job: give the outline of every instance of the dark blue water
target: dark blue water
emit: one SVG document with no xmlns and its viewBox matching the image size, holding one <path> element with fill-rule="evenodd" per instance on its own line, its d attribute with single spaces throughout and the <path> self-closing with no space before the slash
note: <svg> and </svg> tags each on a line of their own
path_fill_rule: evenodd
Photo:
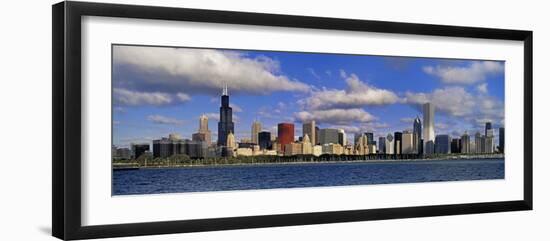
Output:
<svg viewBox="0 0 550 241">
<path fill-rule="evenodd" d="M 257 165 L 175 168 L 127 170 L 113 172 L 113 195 L 169 193 L 261 189 L 355 185 L 427 182 L 471 180 L 504 179 L 504 159 L 499 160 L 460 160 L 401 162 L 351 163 L 323 163 L 301 164 Z"/>
</svg>

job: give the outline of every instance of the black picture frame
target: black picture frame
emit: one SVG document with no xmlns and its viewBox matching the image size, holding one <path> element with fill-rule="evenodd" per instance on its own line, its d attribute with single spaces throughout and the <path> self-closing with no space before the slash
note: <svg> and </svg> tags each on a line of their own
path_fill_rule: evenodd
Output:
<svg viewBox="0 0 550 241">
<path fill-rule="evenodd" d="M 53 115 L 52 198 L 52 232 L 55 237 L 65 240 L 176 233 L 299 225 L 435 216 L 528 210 L 533 210 L 532 172 L 533 168 L 532 153 L 532 97 L 533 35 L 532 31 L 451 26 L 314 17 L 177 8 L 80 2 L 59 2 L 52 6 L 53 25 L 52 42 Z M 92 226 L 81 226 L 81 137 L 81 56 L 81 20 L 82 16 L 94 16 L 220 23 L 251 25 L 358 31 L 435 36 L 443 36 L 524 41 L 524 183 L 523 199 L 509 201 L 409 207 L 288 214 L 155 222 L 141 222 L 136 219 L 136 223 Z"/>
</svg>

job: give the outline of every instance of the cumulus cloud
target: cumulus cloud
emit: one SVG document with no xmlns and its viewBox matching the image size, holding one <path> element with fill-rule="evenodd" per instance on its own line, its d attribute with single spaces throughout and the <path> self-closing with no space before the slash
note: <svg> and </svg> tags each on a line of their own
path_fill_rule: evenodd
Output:
<svg viewBox="0 0 550 241">
<path fill-rule="evenodd" d="M 147 120 L 157 124 L 174 125 L 181 125 L 185 123 L 183 122 L 185 121 L 174 118 L 164 116 L 160 115 L 149 115 L 148 117 L 147 115 Z"/>
<path fill-rule="evenodd" d="M 354 74 L 349 75 L 345 74 L 345 71 L 341 70 L 341 74 L 346 77 L 345 80 L 348 87 L 344 90 L 330 89 L 325 89 L 318 91 L 313 91 L 309 97 L 298 102 L 306 109 L 325 110 L 334 108 L 338 109 L 347 108 L 356 108 L 363 107 L 367 105 L 383 105 L 396 103 L 399 99 L 397 95 L 390 90 L 380 89 L 363 82 Z"/>
<path fill-rule="evenodd" d="M 295 118 L 300 121 L 303 122 L 311 120 L 314 120 L 319 123 L 326 123 L 343 125 L 344 124 L 348 124 L 354 122 L 368 122 L 372 121 L 376 119 L 373 115 L 360 108 L 354 108 L 352 109 L 336 109 L 322 110 L 302 111 L 295 113 Z"/>
<path fill-rule="evenodd" d="M 428 74 L 439 78 L 441 82 L 448 84 L 472 84 L 477 83 L 486 79 L 488 75 L 493 75 L 503 73 L 504 69 L 504 64 L 500 62 L 496 61 L 476 61 L 471 63 L 467 66 L 444 66 L 440 65 L 436 66 L 427 66 L 423 67 L 423 71 Z"/>
<path fill-rule="evenodd" d="M 232 103 L 231 102 L 230 107 L 231 107 L 233 112 L 242 112 L 243 110 L 239 105 Z"/>
<path fill-rule="evenodd" d="M 476 104 L 476 101 L 473 96 L 469 93 L 462 87 L 446 87 L 442 89 L 436 89 L 431 93 L 418 93 L 406 92 L 404 102 L 411 104 L 420 105 L 425 103 L 430 102 L 435 106 L 436 110 L 444 112 L 452 116 L 461 117 L 471 114 Z"/>
<path fill-rule="evenodd" d="M 419 93 L 407 92 L 403 100 L 404 102 L 415 106 L 420 110 L 421 105 L 428 102 L 432 103 L 435 107 L 437 113 L 442 113 L 451 117 L 458 117 L 469 122 L 475 126 L 478 126 L 483 123 L 488 122 L 498 123 L 504 119 L 504 104 L 493 97 L 483 94 L 474 95 L 466 91 L 463 87 L 454 87 L 447 87 L 440 89 L 436 89 L 430 93 Z"/>
<path fill-rule="evenodd" d="M 144 92 L 161 92 L 170 94 L 187 93 L 219 94 L 223 85 L 227 82 L 230 92 L 244 92 L 248 94 L 268 94 L 275 91 L 287 91 L 306 92 L 311 88 L 302 82 L 291 80 L 287 77 L 278 73 L 280 67 L 278 62 L 265 56 L 251 58 L 242 52 L 207 49 L 174 48 L 162 47 L 115 46 L 113 50 L 113 54 L 115 87 Z"/>
<path fill-rule="evenodd" d="M 488 92 L 488 84 L 486 83 L 482 83 L 484 84 L 481 84 L 476 87 L 477 91 L 481 94 L 487 94 Z"/>
<path fill-rule="evenodd" d="M 115 104 L 132 106 L 143 105 L 153 105 L 157 106 L 160 105 L 164 105 L 172 103 L 174 99 L 172 95 L 167 93 L 159 92 L 145 92 L 133 91 L 125 89 L 117 88 L 113 88 L 113 96 Z M 182 93 L 175 94 L 180 101 L 186 101 L 190 99 L 190 97 Z"/>
</svg>

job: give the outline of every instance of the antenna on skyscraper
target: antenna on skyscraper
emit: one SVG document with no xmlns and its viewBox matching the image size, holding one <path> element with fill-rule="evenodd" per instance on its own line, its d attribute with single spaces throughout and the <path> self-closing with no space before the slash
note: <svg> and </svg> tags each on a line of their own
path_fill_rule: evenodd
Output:
<svg viewBox="0 0 550 241">
<path fill-rule="evenodd" d="M 222 91 L 222 95 L 224 95 L 228 96 L 228 86 L 226 81 L 224 81 L 224 86 Z"/>
</svg>

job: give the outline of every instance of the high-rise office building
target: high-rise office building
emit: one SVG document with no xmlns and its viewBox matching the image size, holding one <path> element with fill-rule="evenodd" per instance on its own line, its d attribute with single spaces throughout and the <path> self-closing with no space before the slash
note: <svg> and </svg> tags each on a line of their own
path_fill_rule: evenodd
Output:
<svg viewBox="0 0 550 241">
<path fill-rule="evenodd" d="M 414 119 L 413 126 L 413 152 L 417 154 L 419 154 L 422 149 L 421 143 L 422 137 L 422 126 L 420 118 L 418 116 Z"/>
<path fill-rule="evenodd" d="M 491 122 L 487 122 L 486 124 L 485 131 L 485 144 L 484 153 L 493 153 L 494 151 L 494 131 L 492 128 Z"/>
<path fill-rule="evenodd" d="M 292 123 L 279 123 L 278 126 L 278 145 L 279 143 L 281 149 L 279 150 L 284 152 L 285 145 L 294 142 L 294 124 Z"/>
<path fill-rule="evenodd" d="M 490 129 L 486 130 L 487 135 L 483 137 L 485 138 L 485 144 L 484 153 L 493 153 L 494 151 L 494 134 L 493 129 Z"/>
<path fill-rule="evenodd" d="M 304 137 L 307 135 L 308 135 L 311 142 L 311 143 L 316 144 L 317 137 L 316 136 L 316 125 L 314 120 L 310 120 L 303 123 L 302 130 L 302 137 Z"/>
<path fill-rule="evenodd" d="M 255 144 L 259 144 L 258 139 L 258 133 L 261 131 L 262 127 L 261 123 L 259 121 L 255 120 L 252 124 L 251 129 L 251 142 Z"/>
<path fill-rule="evenodd" d="M 475 137 L 475 149 L 474 153 L 480 154 L 478 153 L 483 153 L 485 148 L 485 141 L 484 139 L 479 132 L 476 132 Z"/>
<path fill-rule="evenodd" d="M 323 129 L 320 129 L 319 132 L 319 141 L 321 145 L 326 144 L 339 144 L 339 131 L 338 129 L 334 129 L 327 128 Z"/>
<path fill-rule="evenodd" d="M 267 131 L 262 131 L 258 133 L 258 145 L 259 145 L 261 150 L 267 149 L 271 149 L 271 132 Z"/>
<path fill-rule="evenodd" d="M 402 132 L 394 132 L 394 154 L 402 154 Z"/>
<path fill-rule="evenodd" d="M 411 154 L 415 153 L 414 146 L 414 135 L 412 132 L 408 131 L 404 131 L 402 135 L 401 146 L 401 153 L 404 154 Z"/>
<path fill-rule="evenodd" d="M 199 128 L 197 133 L 193 133 L 192 136 L 192 140 L 198 142 L 198 141 L 203 142 L 207 145 L 211 145 L 211 133 L 209 129 L 208 128 L 208 117 L 204 114 L 199 117 Z M 177 137 L 177 139 L 181 139 L 181 137 Z"/>
<path fill-rule="evenodd" d="M 461 139 L 459 138 L 453 138 L 451 141 L 451 153 L 461 153 Z"/>
<path fill-rule="evenodd" d="M 364 134 L 362 133 L 354 133 L 354 144 L 355 146 L 359 145 L 362 140 L 361 139 L 363 135 L 364 137 Z M 367 143 L 363 144 L 366 145 L 366 144 Z"/>
<path fill-rule="evenodd" d="M 225 146 L 227 143 L 227 137 L 230 133 L 234 133 L 234 123 L 232 120 L 232 109 L 229 104 L 229 99 L 227 83 L 223 89 L 221 99 L 220 113 L 218 125 L 218 146 Z"/>
<path fill-rule="evenodd" d="M 485 136 L 489 136 L 489 131 L 491 130 L 492 132 L 492 126 L 491 122 L 486 122 L 485 125 Z"/>
<path fill-rule="evenodd" d="M 380 153 L 385 153 L 386 151 L 386 145 L 385 147 L 386 142 L 386 138 L 382 136 L 380 136 L 378 142 L 378 149 Z"/>
<path fill-rule="evenodd" d="M 461 137 L 461 153 L 466 154 L 470 153 L 472 152 L 470 142 L 470 137 L 466 131 Z"/>
<path fill-rule="evenodd" d="M 437 135 L 435 138 L 435 148 L 434 152 L 440 154 L 445 154 L 450 153 L 450 147 L 451 139 L 449 135 L 445 135 L 441 134 L 443 135 Z"/>
<path fill-rule="evenodd" d="M 504 127 L 500 127 L 499 130 L 499 151 L 500 153 L 504 153 L 505 143 L 505 131 Z"/>
<path fill-rule="evenodd" d="M 319 130 L 320 130 L 318 126 L 315 126 L 315 138 L 310 140 L 312 140 L 312 144 L 313 142 L 315 145 L 319 145 L 320 141 L 319 143 Z M 314 139 L 315 141 L 314 143 L 313 141 Z"/>
<path fill-rule="evenodd" d="M 208 117 L 204 114 L 199 117 L 199 133 L 209 132 L 208 123 Z"/>
<path fill-rule="evenodd" d="M 391 136 L 391 132 L 390 135 L 389 133 L 385 139 L 385 153 L 388 154 L 394 154 L 394 139 L 392 135 Z"/>
<path fill-rule="evenodd" d="M 374 133 L 370 132 L 366 132 L 364 133 L 367 139 L 367 143 L 365 144 L 369 145 L 373 143 L 374 139 Z"/>
<path fill-rule="evenodd" d="M 435 130 L 434 126 L 435 108 L 432 104 L 428 102 L 423 105 L 423 124 L 422 128 L 423 130 L 423 134 L 422 138 L 425 146 L 424 147 L 424 152 L 427 154 L 432 154 L 433 152 L 433 147 L 435 140 Z M 426 145 L 431 145 L 430 148 L 426 148 Z"/>
<path fill-rule="evenodd" d="M 347 137 L 345 131 L 342 129 L 338 129 L 338 143 L 343 146 L 345 146 L 347 143 Z"/>
</svg>

